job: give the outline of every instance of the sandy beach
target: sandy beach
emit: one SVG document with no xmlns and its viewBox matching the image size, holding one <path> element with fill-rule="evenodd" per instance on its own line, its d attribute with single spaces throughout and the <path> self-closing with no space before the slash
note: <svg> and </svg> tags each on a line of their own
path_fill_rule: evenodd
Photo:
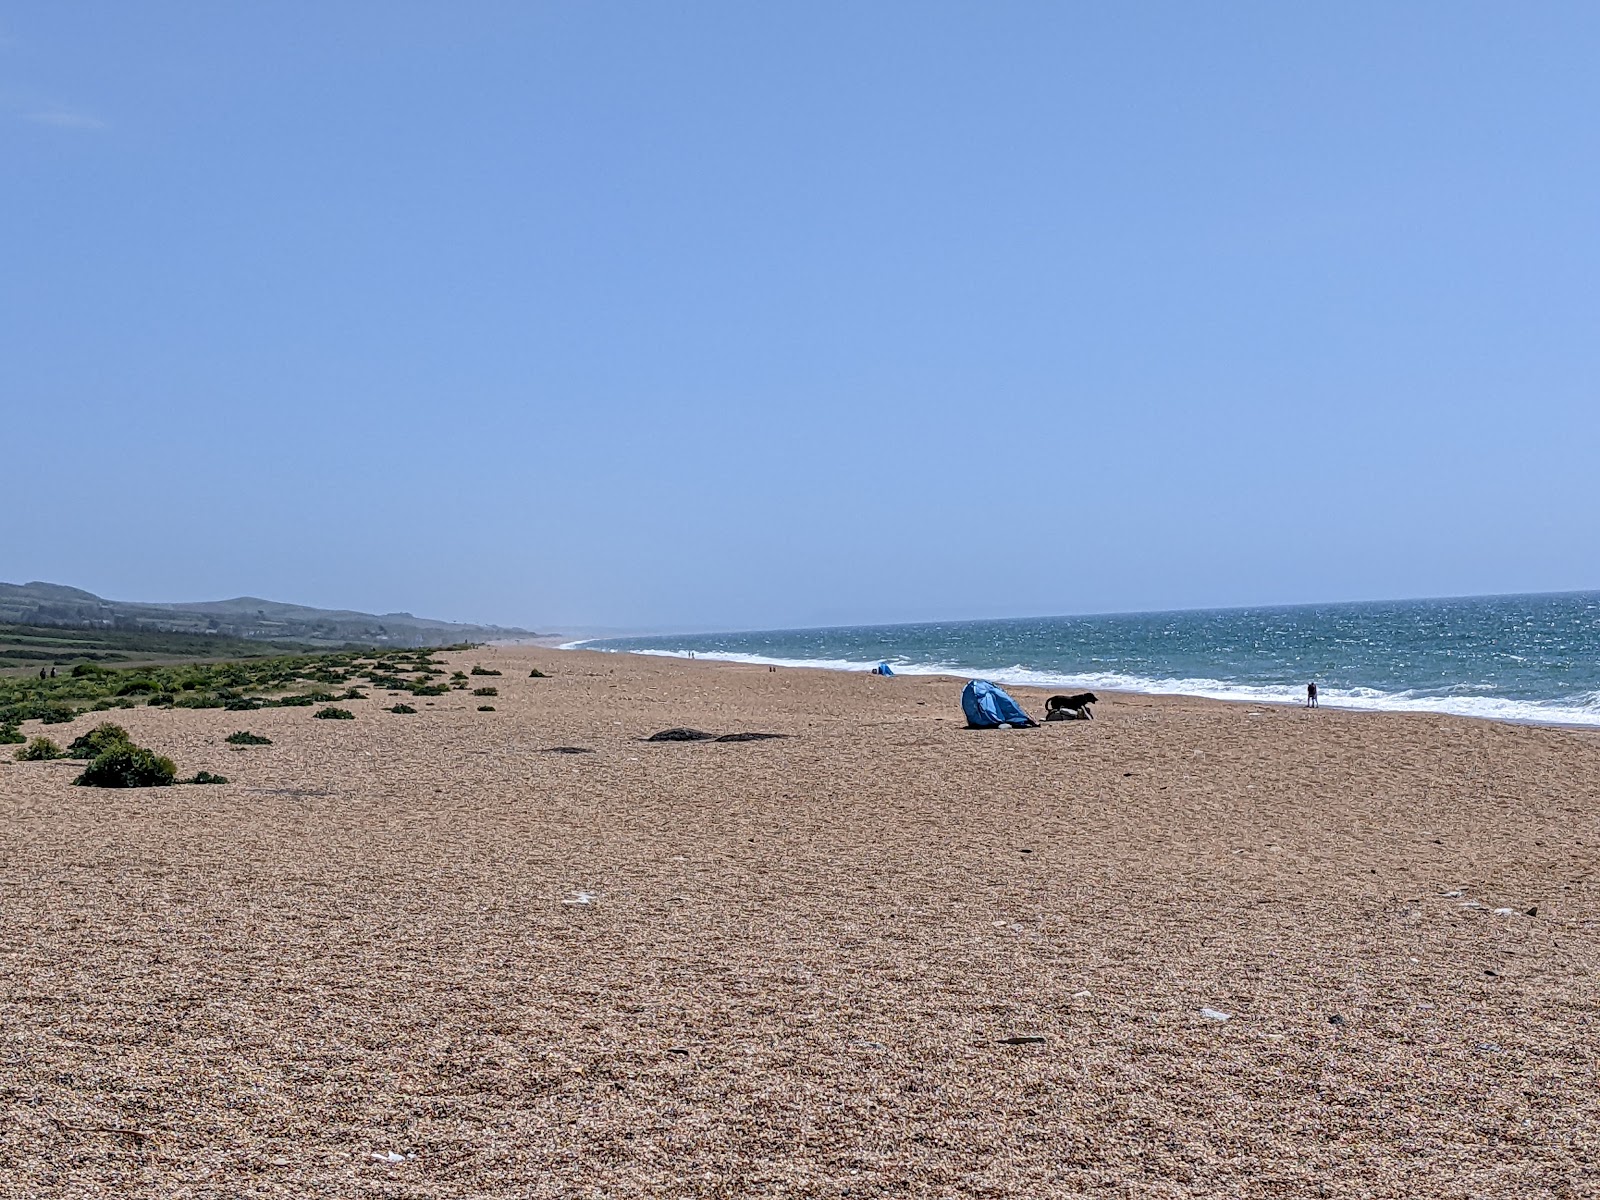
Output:
<svg viewBox="0 0 1600 1200">
<path fill-rule="evenodd" d="M 1168 697 L 1104 695 L 1095 720 L 998 733 L 963 729 L 958 683 L 504 646 L 441 657 L 502 670 L 492 713 L 458 691 L 392 715 L 382 694 L 351 704 L 355 721 L 316 721 L 307 709 L 112 712 L 139 742 L 231 783 L 120 792 L 70 787 L 79 764 L 0 762 L 0 1197 L 1255 1196 L 1586 1196 L 1599 1192 L 1600 734 L 1444 717 L 1271 708 Z M 788 736 L 750 742 L 644 743 L 671 726 Z M 244 727 L 275 744 L 235 751 L 222 738 Z M 96 716 L 40 730 L 65 742 Z M 1043 694 L 1012 691 L 1035 714 Z"/>
</svg>

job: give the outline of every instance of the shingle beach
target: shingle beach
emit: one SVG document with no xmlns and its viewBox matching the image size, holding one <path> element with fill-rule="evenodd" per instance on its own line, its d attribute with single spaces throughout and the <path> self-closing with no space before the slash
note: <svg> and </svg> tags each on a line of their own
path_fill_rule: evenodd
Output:
<svg viewBox="0 0 1600 1200">
<path fill-rule="evenodd" d="M 142 708 L 109 714 L 143 744 L 230 784 L 108 791 L 70 786 L 81 763 L 0 761 L 0 1197 L 790 1197 L 1585 1196 L 1600 1193 L 1600 733 L 1459 719 L 1103 694 L 1094 720 L 1007 731 L 964 730 L 957 679 L 851 674 L 504 646 L 442 657 L 501 670 L 493 713 L 458 691 L 395 715 L 376 691 L 350 721 L 315 721 L 303 707 L 244 712 Z M 668 727 L 788 736 L 758 741 L 644 742 Z M 222 739 L 245 727 L 273 745 L 233 750 Z M 24 733 L 76 736 L 98 718 Z M 1012 689 L 1037 714 L 1044 694 Z"/>
</svg>

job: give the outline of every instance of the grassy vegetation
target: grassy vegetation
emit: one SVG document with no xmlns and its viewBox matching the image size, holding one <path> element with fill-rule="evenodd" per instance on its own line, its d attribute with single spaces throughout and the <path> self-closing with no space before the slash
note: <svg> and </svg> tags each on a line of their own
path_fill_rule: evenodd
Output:
<svg viewBox="0 0 1600 1200">
<path fill-rule="evenodd" d="M 493 669 L 486 669 L 479 665 L 474 665 L 471 669 L 470 674 L 476 676 L 499 676 L 502 674 L 499 670 Z"/>
<path fill-rule="evenodd" d="M 316 654 L 282 654 L 216 662 L 185 661 L 114 668 L 82 656 L 68 670 L 40 678 L 37 672 L 0 674 L 0 744 L 23 744 L 16 757 L 27 762 L 66 757 L 88 760 L 75 785 L 114 788 L 166 786 L 179 781 L 173 760 L 132 743 L 123 727 L 106 721 L 73 739 L 65 750 L 45 736 L 27 741 L 18 728 L 27 719 L 49 724 L 69 724 L 83 713 L 147 706 L 248 711 L 269 707 L 309 707 L 330 701 L 367 699 L 357 682 L 415 696 L 444 695 L 450 690 L 448 683 L 434 681 L 445 674 L 429 650 L 348 650 Z M 123 634 L 123 638 L 195 645 L 192 635 Z M 233 746 L 270 745 L 271 739 L 241 730 L 224 739 Z M 354 720 L 351 711 L 327 705 L 312 715 L 320 719 Z M 202 770 L 181 783 L 226 784 L 226 777 Z M 401 702 L 389 711 L 412 714 L 418 710 Z M 199 639 L 211 647 L 228 639 Z M 342 686 L 342 695 L 327 689 Z M 57 636 L 73 631 L 51 630 Z"/>
<path fill-rule="evenodd" d="M 489 686 L 487 687 L 479 687 L 472 690 L 473 695 L 479 697 L 494 697 L 498 695 L 498 691 L 496 687 Z"/>
<path fill-rule="evenodd" d="M 365 697 L 354 685 L 364 681 L 372 686 L 423 697 L 447 694 L 448 684 L 433 681 L 445 673 L 427 650 L 354 650 L 319 654 L 280 655 L 225 662 L 195 662 L 110 668 L 98 662 L 81 662 L 54 678 L 39 679 L 36 674 L 0 675 L 0 741 L 15 742 L 20 736 L 6 733 L 28 719 L 50 724 L 71 722 L 80 712 L 130 708 L 139 705 L 242 711 L 281 706 L 309 706 Z M 342 696 L 329 689 L 335 685 L 345 689 Z M 174 640 L 181 635 L 150 635 Z"/>
<path fill-rule="evenodd" d="M 210 659 L 246 659 L 310 649 L 295 643 L 278 643 L 200 634 L 0 623 L 0 670 L 63 667 L 76 663 L 120 663 Z"/>
</svg>

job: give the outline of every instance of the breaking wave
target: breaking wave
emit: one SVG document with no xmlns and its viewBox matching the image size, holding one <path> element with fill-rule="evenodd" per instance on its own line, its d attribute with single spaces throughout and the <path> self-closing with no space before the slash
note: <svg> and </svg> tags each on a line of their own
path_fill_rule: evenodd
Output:
<svg viewBox="0 0 1600 1200">
<path fill-rule="evenodd" d="M 984 678 L 998 683 L 1037 688 L 1092 689 L 1140 694 L 1193 696 L 1228 701 L 1264 704 L 1298 704 L 1304 700 L 1304 687 L 1245 684 L 1205 677 L 1157 678 L 1110 671 L 1069 673 L 1043 670 L 1020 664 L 976 669 L 946 662 L 916 661 L 894 656 L 871 660 L 783 657 L 730 651 L 698 649 L 692 652 L 697 659 L 792 668 L 866 672 L 885 660 L 897 674 Z M 1442 714 L 1512 722 L 1600 727 L 1600 690 L 1544 701 L 1508 698 L 1482 694 L 1493 689 L 1493 684 L 1472 683 L 1439 690 L 1385 691 L 1367 687 L 1319 687 L 1319 701 L 1322 706 L 1355 710 Z M 662 657 L 689 658 L 691 651 L 683 649 L 608 646 L 597 642 L 573 642 L 561 649 L 585 648 Z"/>
</svg>

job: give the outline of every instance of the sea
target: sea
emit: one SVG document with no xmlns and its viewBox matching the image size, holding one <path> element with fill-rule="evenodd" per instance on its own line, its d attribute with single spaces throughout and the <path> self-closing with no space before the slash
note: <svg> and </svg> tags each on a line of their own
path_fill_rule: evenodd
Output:
<svg viewBox="0 0 1600 1200">
<path fill-rule="evenodd" d="M 1324 706 L 1354 709 L 1444 713 L 1508 721 L 1600 727 L 1600 592 L 1588 592 L 1342 603 L 614 638 L 568 643 L 574 648 L 703 658 L 791 667 L 866 671 L 885 661 L 897 674 L 946 674 L 1035 687 L 1188 695 L 1261 703 L 1299 703 L 1314 681 Z"/>
</svg>

